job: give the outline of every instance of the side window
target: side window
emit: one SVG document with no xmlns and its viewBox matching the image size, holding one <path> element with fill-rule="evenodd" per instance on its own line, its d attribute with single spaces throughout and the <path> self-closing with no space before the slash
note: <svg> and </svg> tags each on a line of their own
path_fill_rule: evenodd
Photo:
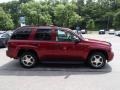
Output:
<svg viewBox="0 0 120 90">
<path fill-rule="evenodd" d="M 30 28 L 23 28 L 19 30 L 17 30 L 12 34 L 11 39 L 15 39 L 20 40 L 28 39 L 29 36 L 32 31 Z"/>
<path fill-rule="evenodd" d="M 51 30 L 49 29 L 38 29 L 36 33 L 35 38 L 37 40 L 47 40 L 45 41 L 50 40 L 51 40 Z"/>
<path fill-rule="evenodd" d="M 76 39 L 78 39 L 78 37 L 77 37 L 73 34 L 70 32 L 62 30 L 57 30 L 57 34 L 56 41 L 63 42 L 67 42 L 65 41 L 69 42 L 74 41 Z"/>
</svg>

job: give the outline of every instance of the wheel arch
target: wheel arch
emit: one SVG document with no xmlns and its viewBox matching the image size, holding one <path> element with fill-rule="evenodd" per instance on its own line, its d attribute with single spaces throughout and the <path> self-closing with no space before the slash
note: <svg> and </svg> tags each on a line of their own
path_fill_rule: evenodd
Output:
<svg viewBox="0 0 120 90">
<path fill-rule="evenodd" d="M 17 54 L 18 59 L 23 53 L 28 52 L 34 53 L 37 57 L 39 60 L 39 57 L 37 51 L 33 49 L 28 49 L 23 48 L 19 49 L 19 50 Z"/>
<path fill-rule="evenodd" d="M 104 54 L 107 60 L 108 60 L 108 56 L 107 51 L 98 49 L 92 49 L 94 50 L 90 50 L 89 54 L 88 52 L 88 56 L 87 61 L 91 55 L 92 54 L 98 52 L 100 52 Z"/>
</svg>

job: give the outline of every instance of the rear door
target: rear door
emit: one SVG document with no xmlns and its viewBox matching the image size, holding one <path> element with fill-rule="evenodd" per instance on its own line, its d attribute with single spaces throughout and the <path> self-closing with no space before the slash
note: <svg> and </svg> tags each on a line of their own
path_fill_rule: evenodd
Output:
<svg viewBox="0 0 120 90">
<path fill-rule="evenodd" d="M 33 44 L 34 44 L 38 47 L 39 55 L 40 57 L 44 58 L 48 58 L 55 57 L 57 52 L 56 51 L 56 47 L 54 46 L 54 42 L 55 43 L 53 39 L 53 35 L 51 34 L 53 34 L 53 30 L 50 28 L 41 28 L 37 29 L 34 39 L 35 39 Z"/>
</svg>

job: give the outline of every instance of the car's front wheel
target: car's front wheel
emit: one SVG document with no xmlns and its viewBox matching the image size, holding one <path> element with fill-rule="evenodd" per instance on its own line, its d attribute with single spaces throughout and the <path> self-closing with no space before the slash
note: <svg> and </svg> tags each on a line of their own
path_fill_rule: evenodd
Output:
<svg viewBox="0 0 120 90">
<path fill-rule="evenodd" d="M 30 52 L 27 52 L 23 53 L 20 57 L 20 64 L 25 68 L 31 68 L 35 66 L 36 64 L 37 58 L 35 54 Z"/>
<path fill-rule="evenodd" d="M 97 69 L 99 69 L 105 66 L 106 62 L 106 58 L 104 54 L 100 52 L 94 52 L 96 53 L 92 53 L 89 58 L 88 62 L 91 67 Z"/>
</svg>

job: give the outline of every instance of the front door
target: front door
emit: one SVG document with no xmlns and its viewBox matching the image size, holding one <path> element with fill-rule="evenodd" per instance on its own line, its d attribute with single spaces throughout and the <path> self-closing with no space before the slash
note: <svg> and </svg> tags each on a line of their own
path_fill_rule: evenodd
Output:
<svg viewBox="0 0 120 90">
<path fill-rule="evenodd" d="M 82 59 L 83 58 L 84 48 L 87 46 L 84 46 L 84 44 L 80 42 L 79 43 L 75 43 L 75 40 L 80 40 L 77 36 L 72 33 L 68 31 L 62 30 L 57 30 L 56 42 L 58 42 L 56 44 L 59 48 L 58 52 L 60 53 L 62 57 L 70 59 L 81 58 Z"/>
</svg>

